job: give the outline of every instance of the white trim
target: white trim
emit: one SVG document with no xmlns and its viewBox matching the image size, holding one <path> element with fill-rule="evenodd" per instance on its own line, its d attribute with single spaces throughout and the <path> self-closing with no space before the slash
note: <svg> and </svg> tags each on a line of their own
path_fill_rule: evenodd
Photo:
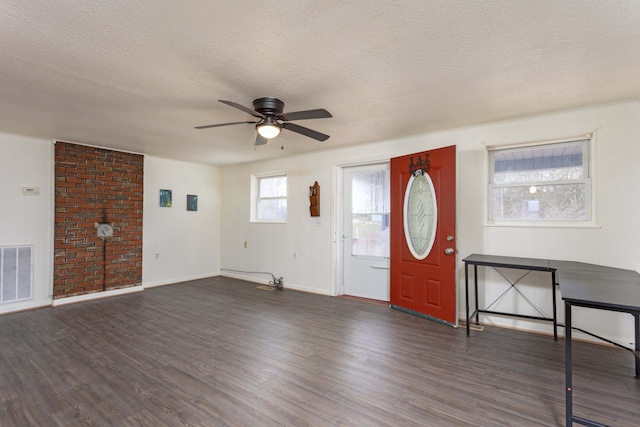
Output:
<svg viewBox="0 0 640 427">
<path fill-rule="evenodd" d="M 598 132 L 594 130 L 591 134 L 588 153 L 590 187 L 590 198 L 586 201 L 589 205 L 590 219 L 593 227 L 600 228 L 598 221 L 596 207 L 598 206 L 597 199 L 597 183 L 598 177 L 596 169 L 596 157 Z"/>
<path fill-rule="evenodd" d="M 560 222 L 545 222 L 541 221 L 537 222 L 518 222 L 514 220 L 512 221 L 488 222 L 482 225 L 485 227 L 502 227 L 525 228 L 556 228 L 579 229 L 599 229 L 603 227 L 591 221 L 582 223 Z"/>
<path fill-rule="evenodd" d="M 265 279 L 259 278 L 245 274 L 231 272 L 227 270 L 220 274 L 221 277 L 226 277 L 241 280 L 248 282 L 253 283 L 264 285 L 269 285 L 270 279 Z M 284 282 L 283 289 L 288 290 L 292 290 L 328 296 L 333 296 L 329 292 L 321 291 L 316 288 L 311 288 L 301 285 Z"/>
<path fill-rule="evenodd" d="M 255 219 L 256 220 L 252 220 L 251 223 L 264 224 L 286 224 L 289 222 L 288 221 L 284 219 L 280 220 L 274 219 L 265 220 Z"/>
<path fill-rule="evenodd" d="M 144 282 L 142 286 L 146 289 L 151 288 L 168 285 L 177 284 L 190 281 L 215 277 L 220 275 L 220 271 L 214 272 L 199 275 L 180 278 L 175 278 L 171 279 L 152 282 Z"/>
<path fill-rule="evenodd" d="M 330 270 L 330 289 L 329 294 L 332 296 L 337 296 L 339 290 L 343 292 L 343 247 L 342 243 L 343 225 L 343 186 L 344 166 L 340 166 L 336 164 L 331 164 L 332 171 L 331 176 L 331 190 L 332 194 L 330 198 L 331 202 L 332 215 L 331 228 L 333 239 Z"/>
<path fill-rule="evenodd" d="M 0 316 L 19 312 L 28 311 L 41 308 L 51 307 L 51 303 L 47 302 L 43 303 L 41 303 L 33 305 L 28 305 L 23 307 L 17 308 L 12 308 L 5 311 L 0 311 Z"/>
<path fill-rule="evenodd" d="M 343 212 L 344 206 L 344 196 L 343 192 L 344 184 L 344 169 L 347 168 L 383 164 L 388 164 L 390 169 L 390 158 L 378 158 L 359 162 L 355 161 L 347 161 L 341 162 L 332 161 L 331 166 L 332 194 L 330 199 L 332 203 L 331 207 L 333 212 L 331 225 L 333 237 L 331 272 L 331 279 L 329 296 L 337 296 L 344 292 L 343 274 L 344 266 L 344 251 L 342 237 L 344 233 L 344 217 Z"/>
<path fill-rule="evenodd" d="M 556 144 L 566 142 L 574 142 L 592 139 L 595 136 L 596 130 L 592 130 L 583 134 L 579 134 L 571 137 L 564 137 L 540 140 L 539 139 L 528 141 L 522 141 L 513 143 L 509 143 L 492 145 L 485 145 L 485 149 L 488 151 L 504 150 L 521 148 L 525 149 L 529 147 Z"/>
<path fill-rule="evenodd" d="M 48 215 L 49 225 L 49 255 L 47 258 L 47 267 L 48 295 L 49 306 L 53 303 L 54 285 L 54 265 L 55 243 L 55 194 L 56 174 L 55 170 L 56 162 L 55 142 L 54 140 L 50 147 L 50 186 L 49 190 L 50 204 L 49 202 L 50 207 Z"/>
<path fill-rule="evenodd" d="M 329 296 L 333 296 L 330 293 L 325 290 L 320 290 L 316 288 L 312 288 L 292 283 L 286 283 L 285 281 L 284 285 L 284 289 L 315 294 L 320 295 Z"/>
<path fill-rule="evenodd" d="M 225 277 L 232 278 L 258 284 L 269 285 L 273 279 L 269 279 L 266 274 L 260 273 L 249 273 L 251 272 L 243 273 L 233 272 L 228 270 L 222 269 L 220 276 Z M 253 274 L 259 274 L 264 277 L 258 277 Z M 289 284 L 284 283 L 285 287 Z"/>
<path fill-rule="evenodd" d="M 80 302 L 92 300 L 133 293 L 140 292 L 145 290 L 144 286 L 140 285 L 124 288 L 87 294 L 56 299 L 53 300 L 51 304 L 52 307 L 56 307 L 70 304 Z"/>
</svg>

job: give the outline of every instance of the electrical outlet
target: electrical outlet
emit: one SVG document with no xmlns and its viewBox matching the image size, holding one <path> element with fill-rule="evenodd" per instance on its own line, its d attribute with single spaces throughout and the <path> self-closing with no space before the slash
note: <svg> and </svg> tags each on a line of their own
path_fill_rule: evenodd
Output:
<svg viewBox="0 0 640 427">
<path fill-rule="evenodd" d="M 247 248 L 248 246 L 248 245 L 247 241 L 244 241 L 244 248 Z"/>
<path fill-rule="evenodd" d="M 293 259 L 296 260 L 297 258 L 297 253 L 295 252 L 293 252 Z"/>
<path fill-rule="evenodd" d="M 159 253 L 155 253 L 155 259 L 159 259 Z"/>
<path fill-rule="evenodd" d="M 322 227 L 322 220 L 318 218 L 315 221 L 315 226 L 318 227 Z"/>
</svg>

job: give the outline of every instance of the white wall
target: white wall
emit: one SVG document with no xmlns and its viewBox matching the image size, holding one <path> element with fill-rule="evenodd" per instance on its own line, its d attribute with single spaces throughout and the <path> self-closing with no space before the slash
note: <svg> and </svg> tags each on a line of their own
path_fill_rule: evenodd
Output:
<svg viewBox="0 0 640 427">
<path fill-rule="evenodd" d="M 146 156 L 144 167 L 143 280 L 143 285 L 147 287 L 218 275 L 220 266 L 220 171 L 218 167 L 155 158 Z M 0 246 L 23 245 L 34 245 L 34 298 L 28 301 L 0 304 L 0 314 L 20 310 L 50 305 L 52 301 L 53 271 L 53 184 L 54 146 L 52 141 L 24 137 L 0 132 Z M 173 208 L 162 208 L 158 207 L 158 193 L 160 188 L 173 190 Z M 186 212 L 186 194 L 196 194 L 199 198 L 198 212 Z M 40 195 L 23 195 L 23 187 L 39 187 Z"/>
<path fill-rule="evenodd" d="M 147 287 L 218 275 L 220 266 L 220 171 L 217 167 L 157 158 L 146 156 L 144 164 L 144 207 L 143 230 L 143 285 Z M 159 189 L 172 189 L 173 207 L 159 207 Z M 198 212 L 186 211 L 186 194 L 198 195 Z"/>
<path fill-rule="evenodd" d="M 222 203 L 221 268 L 254 272 L 266 272 L 285 279 L 285 286 L 311 292 L 328 294 L 330 279 L 329 269 L 332 246 L 330 235 L 331 190 L 329 177 L 330 166 L 327 160 L 320 161 L 314 156 L 304 156 L 272 161 L 251 165 L 239 165 L 223 168 Z M 286 224 L 249 223 L 251 174 L 286 170 L 288 179 L 288 220 Z M 321 189 L 320 218 L 311 218 L 309 212 L 309 188 L 317 179 Z M 273 279 L 267 274 L 251 274 L 222 271 L 226 275 L 266 283 Z M 322 227 L 316 227 L 316 219 L 322 220 Z M 246 240 L 248 248 L 243 248 Z M 292 258 L 296 251 L 296 260 Z"/>
<path fill-rule="evenodd" d="M 223 268 L 250 271 L 265 271 L 284 277 L 285 287 L 324 294 L 335 294 L 336 215 L 337 166 L 388 159 L 396 156 L 454 144 L 458 146 L 458 260 L 475 253 L 566 259 L 640 270 L 640 166 L 640 103 L 629 103 L 590 108 L 429 134 L 300 156 L 219 168 L 150 157 L 145 157 L 145 182 L 143 260 L 143 285 L 151 286 L 216 275 Z M 484 146 L 575 136 L 597 130 L 596 153 L 597 215 L 600 229 L 488 227 L 483 225 L 485 204 L 484 165 Z M 52 287 L 53 181 L 53 143 L 49 141 L 0 133 L 0 245 L 35 244 L 35 299 L 26 302 L 0 305 L 0 313 L 50 304 Z M 250 174 L 286 170 L 289 178 L 289 219 L 287 224 L 253 224 L 249 222 Z M 575 325 L 627 344 L 634 339 L 630 315 L 576 309 Z M 546 312 L 550 312 L 548 277 L 535 274 L 525 285 L 537 291 L 536 300 Z M 308 214 L 308 188 L 317 180 L 321 187 L 321 227 Z M 550 325 L 496 317 L 486 320 L 506 325 L 550 332 Z M 157 191 L 162 188 L 173 189 L 174 203 L 173 208 L 159 208 Z M 186 212 L 186 194 L 198 194 L 199 212 Z M 459 316 L 463 318 L 463 268 L 459 261 Z M 502 287 L 501 279 L 491 272 L 484 272 L 490 289 Z M 40 196 L 22 196 L 24 186 L 40 187 Z M 238 274 L 242 277 L 265 282 L 271 279 L 269 275 Z M 515 309 L 524 309 L 518 303 L 511 301 Z M 485 302 L 491 302 L 491 290 Z"/>
<path fill-rule="evenodd" d="M 640 270 L 640 222 L 636 219 L 640 209 L 640 103 L 630 102 L 620 104 L 583 109 L 428 134 L 343 149 L 330 150 L 306 155 L 226 167 L 222 169 L 222 238 L 221 268 L 228 269 L 271 272 L 284 278 L 284 287 L 325 294 L 335 294 L 336 279 L 334 258 L 337 251 L 335 236 L 339 229 L 334 201 L 337 196 L 337 166 L 378 160 L 455 144 L 458 150 L 458 203 L 457 207 L 459 276 L 459 317 L 464 317 L 464 276 L 461 259 L 473 253 L 566 259 Z M 484 226 L 484 213 L 486 204 L 484 146 L 572 137 L 595 131 L 597 135 L 596 148 L 596 183 L 598 228 L 529 228 Z M 249 222 L 250 190 L 250 174 L 287 170 L 289 182 L 289 219 L 287 224 L 253 224 Z M 574 316 L 576 325 L 626 344 L 633 340 L 633 323 L 629 315 L 577 309 Z M 532 275 L 531 286 L 535 287 L 536 301 L 546 313 L 551 313 L 549 277 L 544 275 Z M 321 187 L 321 228 L 308 213 L 308 187 L 317 180 Z M 496 316 L 487 321 L 520 328 L 551 331 L 550 324 L 533 323 Z M 483 274 L 491 288 L 501 288 L 500 278 L 489 272 Z M 490 291 L 485 302 L 490 303 L 494 294 Z M 514 309 L 521 309 L 520 303 L 512 302 Z M 239 277 L 253 278 L 246 274 Z"/>
<path fill-rule="evenodd" d="M 471 253 L 478 253 L 571 260 L 612 266 L 640 271 L 640 223 L 637 219 L 640 191 L 640 169 L 636 166 L 640 160 L 640 105 L 637 101 L 613 105 L 576 110 L 471 128 L 453 132 L 468 141 L 459 155 L 459 202 L 458 206 L 460 259 Z M 478 166 L 484 165 L 482 145 L 495 145 L 575 136 L 596 131 L 595 150 L 595 180 L 597 228 L 547 228 L 483 227 L 483 210 L 486 204 L 484 179 L 473 179 L 473 175 L 483 173 Z M 575 308 L 574 325 L 627 345 L 633 341 L 633 324 L 629 315 L 587 309 Z M 535 273 L 521 282 L 530 291 L 535 287 L 533 300 L 548 316 L 552 312 L 548 274 Z M 493 271 L 485 269 L 479 274 L 495 288 L 486 294 L 485 303 L 490 303 L 509 285 Z M 527 329 L 550 331 L 550 326 L 495 316 L 487 321 Z M 526 304 L 509 294 L 497 309 L 512 307 L 528 314 L 534 314 Z M 463 308 L 462 287 L 459 286 L 459 308 Z M 508 272 L 511 280 L 518 279 L 518 271 Z M 461 267 L 458 284 L 463 285 L 463 271 Z M 560 320 L 563 321 L 563 305 L 559 303 Z M 576 337 L 591 339 L 577 332 Z"/>
<path fill-rule="evenodd" d="M 53 145 L 52 141 L 24 137 L 10 134 L 0 133 L 0 246 L 25 245 L 34 245 L 34 299 L 27 301 L 0 304 L 1 313 L 51 304 L 52 286 L 52 268 L 53 204 Z M 39 187 L 40 195 L 23 195 L 23 187 Z"/>
</svg>

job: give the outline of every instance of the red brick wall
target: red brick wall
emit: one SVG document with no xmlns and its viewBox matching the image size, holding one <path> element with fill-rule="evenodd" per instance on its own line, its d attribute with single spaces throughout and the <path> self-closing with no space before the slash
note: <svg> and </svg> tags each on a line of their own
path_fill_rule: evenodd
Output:
<svg viewBox="0 0 640 427">
<path fill-rule="evenodd" d="M 59 298 L 120 288 L 141 285 L 142 277 L 143 168 L 144 156 L 62 142 L 55 142 L 55 217 L 54 240 L 54 298 Z M 105 240 L 96 236 L 95 223 L 105 220 L 113 225 L 114 235 Z"/>
</svg>

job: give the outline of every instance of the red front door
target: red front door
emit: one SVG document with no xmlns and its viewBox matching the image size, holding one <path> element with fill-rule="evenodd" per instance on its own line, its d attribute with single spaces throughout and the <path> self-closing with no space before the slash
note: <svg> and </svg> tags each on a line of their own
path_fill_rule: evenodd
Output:
<svg viewBox="0 0 640 427">
<path fill-rule="evenodd" d="M 457 313 L 456 302 L 456 221 L 456 146 L 452 146 L 391 159 L 391 172 L 390 269 L 390 302 L 393 307 L 449 324 L 456 324 Z M 415 252 L 410 249 L 406 239 L 404 227 L 405 194 L 409 181 L 417 169 L 422 169 L 432 182 L 436 208 L 435 235 L 431 249 L 423 259 L 417 259 Z"/>
</svg>

